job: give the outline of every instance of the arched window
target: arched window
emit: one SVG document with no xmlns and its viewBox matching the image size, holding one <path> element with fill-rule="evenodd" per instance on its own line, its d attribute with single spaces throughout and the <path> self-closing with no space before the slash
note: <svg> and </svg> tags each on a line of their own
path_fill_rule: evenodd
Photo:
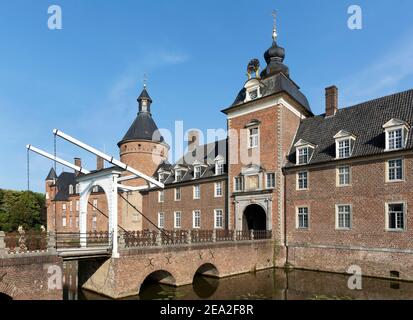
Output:
<svg viewBox="0 0 413 320">
<path fill-rule="evenodd" d="M 79 184 L 76 184 L 76 192 L 77 194 L 80 193 L 80 188 Z"/>
<path fill-rule="evenodd" d="M 71 196 L 74 192 L 74 190 L 73 185 L 69 185 L 69 193 Z"/>
</svg>

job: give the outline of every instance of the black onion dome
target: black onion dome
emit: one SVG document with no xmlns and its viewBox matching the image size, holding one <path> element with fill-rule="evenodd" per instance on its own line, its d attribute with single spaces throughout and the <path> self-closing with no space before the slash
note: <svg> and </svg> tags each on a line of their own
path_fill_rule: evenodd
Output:
<svg viewBox="0 0 413 320">
<path fill-rule="evenodd" d="M 276 41 L 273 41 L 272 45 L 264 54 L 265 61 L 267 62 L 267 67 L 261 72 L 261 77 L 264 78 L 274 75 L 278 73 L 283 73 L 287 76 L 289 76 L 289 69 L 283 62 L 285 58 L 285 49 L 277 45 Z"/>
</svg>

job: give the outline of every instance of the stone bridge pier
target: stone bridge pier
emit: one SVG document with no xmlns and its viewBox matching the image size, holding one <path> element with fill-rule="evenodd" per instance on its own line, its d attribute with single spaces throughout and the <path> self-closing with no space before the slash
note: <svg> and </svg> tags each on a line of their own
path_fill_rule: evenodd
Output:
<svg viewBox="0 0 413 320">
<path fill-rule="evenodd" d="M 95 272 L 83 286 L 83 288 L 116 299 L 132 296 L 139 294 L 140 288 L 144 281 L 149 278 L 162 283 L 175 286 L 191 285 L 195 274 L 200 273 L 208 276 L 220 278 L 274 267 L 276 260 L 274 241 L 270 240 L 246 241 L 200 244 L 193 244 L 159 247 L 153 247 L 126 249 L 121 250 L 119 259 L 110 258 Z"/>
</svg>

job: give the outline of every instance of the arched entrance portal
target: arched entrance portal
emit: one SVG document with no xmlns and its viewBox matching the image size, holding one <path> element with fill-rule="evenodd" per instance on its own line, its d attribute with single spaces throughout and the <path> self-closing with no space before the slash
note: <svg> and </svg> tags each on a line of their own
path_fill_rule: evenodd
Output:
<svg viewBox="0 0 413 320">
<path fill-rule="evenodd" d="M 265 210 L 259 205 L 255 204 L 251 204 L 245 208 L 243 216 L 243 230 L 267 230 L 267 223 L 266 221 L 267 219 Z"/>
</svg>

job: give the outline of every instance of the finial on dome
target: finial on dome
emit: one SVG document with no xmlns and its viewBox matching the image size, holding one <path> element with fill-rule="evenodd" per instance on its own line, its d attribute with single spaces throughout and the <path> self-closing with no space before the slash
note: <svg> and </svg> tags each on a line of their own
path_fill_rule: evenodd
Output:
<svg viewBox="0 0 413 320">
<path fill-rule="evenodd" d="M 278 35 L 277 32 L 277 27 L 276 23 L 277 15 L 277 11 L 275 10 L 273 10 L 272 15 L 274 20 L 273 31 L 272 37 L 273 41 L 276 41 Z"/>
<path fill-rule="evenodd" d="M 147 82 L 148 78 L 146 73 L 144 73 L 143 78 L 143 85 L 146 90 L 147 84 Z"/>
</svg>

